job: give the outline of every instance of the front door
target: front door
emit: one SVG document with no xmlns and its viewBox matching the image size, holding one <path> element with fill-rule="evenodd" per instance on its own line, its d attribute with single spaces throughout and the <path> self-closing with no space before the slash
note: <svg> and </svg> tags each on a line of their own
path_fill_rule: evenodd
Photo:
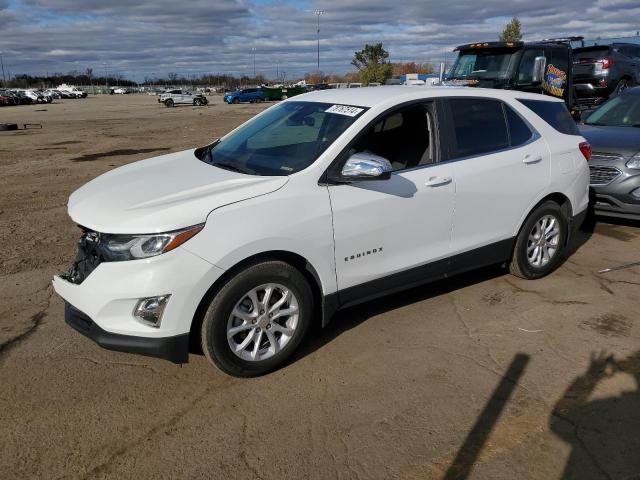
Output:
<svg viewBox="0 0 640 480">
<path fill-rule="evenodd" d="M 352 146 L 347 155 L 363 151 L 369 152 L 388 158 L 394 169 L 389 180 L 357 181 L 350 184 L 329 186 L 334 228 L 336 270 L 340 299 L 343 304 L 375 296 L 383 291 L 419 282 L 430 275 L 428 263 L 446 257 L 449 252 L 455 185 L 451 165 L 438 163 L 439 159 L 435 112 L 430 103 L 418 103 L 391 112 L 366 130 Z"/>
</svg>

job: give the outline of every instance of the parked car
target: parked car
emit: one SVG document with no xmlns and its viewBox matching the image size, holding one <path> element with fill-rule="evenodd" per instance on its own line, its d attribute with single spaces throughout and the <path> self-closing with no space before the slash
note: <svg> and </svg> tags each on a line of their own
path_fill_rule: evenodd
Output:
<svg viewBox="0 0 640 480">
<path fill-rule="evenodd" d="M 591 178 L 590 183 L 595 195 L 595 213 L 603 215 L 635 219 L 640 219 L 640 86 L 627 90 L 605 103 L 587 117 L 584 125 L 580 127 L 581 133 L 593 146 L 593 154 L 590 164 Z"/>
<path fill-rule="evenodd" d="M 208 146 L 136 162 L 101 175 L 70 195 L 68 214 L 82 229 L 76 259 L 67 274 L 54 277 L 53 288 L 66 300 L 65 317 L 69 325 L 106 348 L 160 357 L 179 363 L 188 362 L 189 344 L 201 344 L 207 358 L 227 373 L 239 376 L 259 375 L 278 367 L 295 351 L 314 321 L 326 325 L 336 310 L 392 292 L 492 264 L 507 263 L 512 274 L 528 279 L 542 278 L 560 264 L 573 229 L 580 224 L 588 206 L 589 149 L 561 100 L 521 92 L 464 88 L 438 89 L 384 88 L 311 92 L 279 103 Z"/>
<path fill-rule="evenodd" d="M 265 93 L 259 88 L 249 88 L 228 93 L 224 97 L 225 102 L 229 104 L 235 104 L 244 102 L 255 103 L 262 103 L 265 99 Z"/>
<path fill-rule="evenodd" d="M 11 106 L 18 105 L 22 102 L 20 102 L 20 97 L 15 93 L 10 90 L 6 89 L 1 89 L 0 91 L 0 95 L 6 98 L 6 102 L 5 105 Z"/>
<path fill-rule="evenodd" d="M 161 94 L 158 99 L 158 102 L 166 105 L 164 106 L 171 107 L 181 104 L 185 104 L 197 106 L 203 106 L 208 104 L 208 100 L 204 95 L 197 93 L 193 93 L 180 89 L 173 89 Z"/>
<path fill-rule="evenodd" d="M 576 91 L 581 96 L 607 98 L 611 95 L 617 95 L 629 87 L 640 84 L 640 45 L 625 43 L 614 43 L 610 45 L 595 46 L 573 49 L 573 79 Z"/>
<path fill-rule="evenodd" d="M 78 89 L 74 86 L 70 86 L 66 84 L 63 84 L 56 88 L 62 94 L 64 98 L 86 98 L 88 93 Z"/>
<path fill-rule="evenodd" d="M 21 105 L 34 103 L 32 96 L 27 95 L 24 90 L 19 90 L 16 89 L 11 91 L 16 95 L 17 99 L 18 98 Z"/>
</svg>

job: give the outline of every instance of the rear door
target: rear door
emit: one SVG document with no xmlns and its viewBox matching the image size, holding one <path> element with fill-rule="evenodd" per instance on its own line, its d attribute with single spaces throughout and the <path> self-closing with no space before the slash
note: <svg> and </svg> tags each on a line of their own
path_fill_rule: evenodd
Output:
<svg viewBox="0 0 640 480">
<path fill-rule="evenodd" d="M 456 203 L 454 216 L 451 249 L 455 253 L 468 251 L 492 244 L 510 250 L 510 242 L 523 216 L 548 185 L 550 176 L 549 151 L 543 139 L 512 107 L 498 100 L 485 98 L 460 98 L 444 99 L 447 116 L 447 154 L 456 183 Z"/>
</svg>

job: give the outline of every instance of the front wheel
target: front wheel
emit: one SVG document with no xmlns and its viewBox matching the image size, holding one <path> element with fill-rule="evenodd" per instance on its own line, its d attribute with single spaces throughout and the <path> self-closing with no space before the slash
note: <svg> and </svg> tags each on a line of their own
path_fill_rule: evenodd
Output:
<svg viewBox="0 0 640 480">
<path fill-rule="evenodd" d="M 234 98 L 232 103 L 234 104 L 238 104 L 239 103 L 239 99 L 238 98 Z"/>
<path fill-rule="evenodd" d="M 278 368 L 287 360 L 300 344 L 311 323 L 313 312 L 313 296 L 305 278 L 295 267 L 280 261 L 266 261 L 251 265 L 230 279 L 213 298 L 204 316 L 201 333 L 203 351 L 208 359 L 226 373 L 233 376 L 244 377 L 258 376 Z"/>
<path fill-rule="evenodd" d="M 168 99 L 164 102 L 166 107 L 170 108 L 174 106 L 174 101 L 172 99 Z"/>
<path fill-rule="evenodd" d="M 527 279 L 535 279 L 543 277 L 553 271 L 561 261 L 567 238 L 568 222 L 562 209 L 556 202 L 548 201 L 542 204 L 533 211 L 525 222 L 517 238 L 509 269 L 513 275 Z"/>
</svg>

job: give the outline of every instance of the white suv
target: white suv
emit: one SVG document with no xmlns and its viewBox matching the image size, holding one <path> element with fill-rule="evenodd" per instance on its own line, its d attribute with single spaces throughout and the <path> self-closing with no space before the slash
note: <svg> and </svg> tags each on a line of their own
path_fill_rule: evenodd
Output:
<svg viewBox="0 0 640 480">
<path fill-rule="evenodd" d="M 573 228 L 580 223 L 587 209 L 590 147 L 579 134 L 562 101 L 523 92 L 445 87 L 425 89 L 391 87 L 315 91 L 277 104 L 206 147 L 170 154 L 120 167 L 89 182 L 69 197 L 69 214 L 82 230 L 77 258 L 68 273 L 53 278 L 54 289 L 66 300 L 66 322 L 105 348 L 164 358 L 180 364 L 188 360 L 188 353 L 200 345 L 206 356 L 226 373 L 239 376 L 259 375 L 277 367 L 296 350 L 313 321 L 325 326 L 336 310 L 388 293 L 492 264 L 508 263 L 511 273 L 530 280 L 546 275 L 559 264 Z"/>
</svg>

